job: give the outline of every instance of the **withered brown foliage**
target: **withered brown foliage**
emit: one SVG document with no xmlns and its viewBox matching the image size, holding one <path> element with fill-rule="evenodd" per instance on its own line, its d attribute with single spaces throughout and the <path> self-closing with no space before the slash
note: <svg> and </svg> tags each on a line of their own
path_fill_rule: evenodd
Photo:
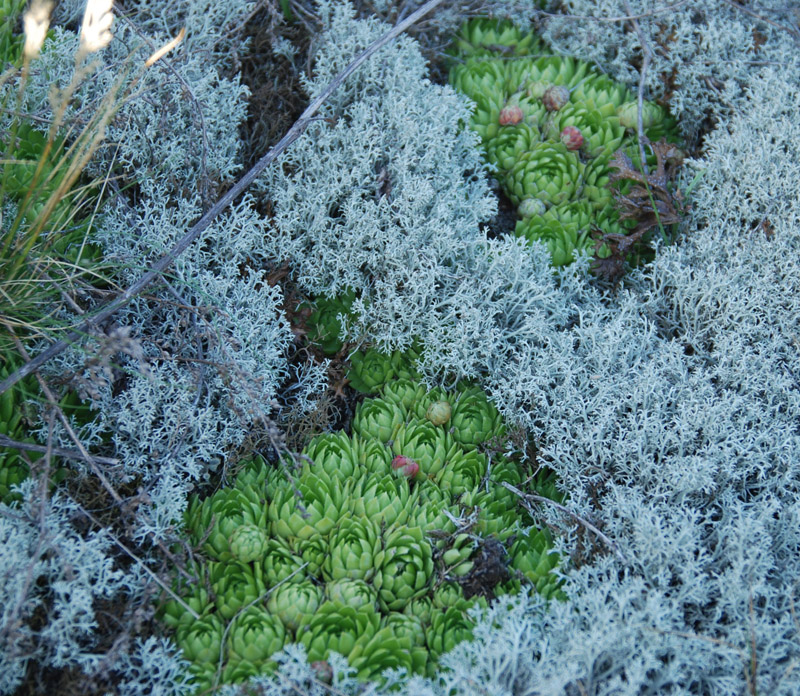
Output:
<svg viewBox="0 0 800 696">
<path fill-rule="evenodd" d="M 625 180 L 636 183 L 624 194 L 618 189 L 615 198 L 620 222 L 631 220 L 638 224 L 626 235 L 614 233 L 602 234 L 596 240 L 595 252 L 605 245 L 611 252 L 606 258 L 597 258 L 591 268 L 598 277 L 615 282 L 624 274 L 627 256 L 643 242 L 645 235 L 654 228 L 663 229 L 680 222 L 688 209 L 682 193 L 677 187 L 670 186 L 683 161 L 683 152 L 676 146 L 663 140 L 657 143 L 646 142 L 645 146 L 651 149 L 657 161 L 654 172 L 646 173 L 635 169 L 631 158 L 621 149 L 616 152 L 609 166 L 614 170 L 610 177 L 610 183 L 615 184 Z"/>
</svg>

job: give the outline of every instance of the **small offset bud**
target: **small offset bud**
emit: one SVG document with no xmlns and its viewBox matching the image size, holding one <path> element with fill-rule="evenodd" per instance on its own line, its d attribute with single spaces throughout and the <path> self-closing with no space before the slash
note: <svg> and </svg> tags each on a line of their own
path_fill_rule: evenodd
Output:
<svg viewBox="0 0 800 696">
<path fill-rule="evenodd" d="M 505 106 L 500 112 L 499 117 L 499 124 L 503 126 L 512 125 L 516 125 L 522 122 L 524 115 L 522 109 L 518 106 L 514 105 Z"/>
<path fill-rule="evenodd" d="M 426 412 L 426 417 L 433 425 L 437 426 L 442 425 L 449 421 L 451 414 L 451 406 L 445 399 L 431 403 Z"/>
<path fill-rule="evenodd" d="M 544 214 L 546 207 L 544 202 L 537 198 L 527 198 L 522 201 L 518 207 L 518 212 L 521 217 L 526 218 L 532 217 Z"/>
<path fill-rule="evenodd" d="M 527 96 L 533 99 L 541 99 L 546 91 L 552 85 L 548 82 L 544 81 L 532 81 L 527 84 L 526 91 Z"/>
<path fill-rule="evenodd" d="M 410 479 L 414 478 L 419 473 L 419 465 L 414 460 L 404 456 L 399 455 L 394 457 L 391 463 L 392 469 L 397 473 L 405 476 Z"/>
<path fill-rule="evenodd" d="M 560 134 L 561 141 L 568 150 L 577 150 L 582 147 L 584 140 L 582 133 L 576 126 L 565 126 Z"/>
<path fill-rule="evenodd" d="M 547 89 L 542 96 L 542 101 L 545 107 L 549 111 L 558 111 L 569 102 L 570 93 L 568 87 L 554 85 Z"/>
</svg>

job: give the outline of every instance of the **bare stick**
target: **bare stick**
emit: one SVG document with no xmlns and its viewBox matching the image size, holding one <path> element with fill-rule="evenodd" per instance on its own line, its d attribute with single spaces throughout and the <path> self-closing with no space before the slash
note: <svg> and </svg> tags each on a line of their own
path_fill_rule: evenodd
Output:
<svg viewBox="0 0 800 696">
<path fill-rule="evenodd" d="M 0 433 L 0 446 L 13 448 L 26 451 L 44 453 L 50 451 L 53 455 L 74 460 L 84 460 L 83 455 L 78 451 L 57 447 L 50 447 L 24 442 L 14 440 Z M 120 466 L 121 460 L 113 458 L 102 457 L 94 455 L 93 459 L 97 462 L 111 466 Z"/>
<path fill-rule="evenodd" d="M 554 507 L 572 517 L 598 536 L 602 540 L 615 552 L 615 554 L 623 563 L 628 564 L 628 560 L 619 548 L 616 543 L 591 523 L 554 500 L 538 495 L 528 493 L 524 493 L 510 483 L 501 481 L 500 484 L 507 489 L 525 501 L 530 500 L 541 503 L 546 503 Z"/>
<path fill-rule="evenodd" d="M 185 235 L 137 281 L 64 338 L 53 344 L 0 383 L 1 394 L 70 346 L 79 341 L 95 326 L 106 320 L 118 310 L 126 305 L 140 292 L 169 267 L 226 208 L 248 188 L 270 163 L 300 136 L 321 106 L 339 87 L 352 74 L 375 53 L 444 1 L 431 0 L 373 43 L 343 70 L 308 107 L 279 142 L 265 155 L 187 231 Z"/>
<path fill-rule="evenodd" d="M 648 174 L 644 148 L 643 111 L 643 100 L 644 86 L 646 75 L 652 55 L 652 51 L 642 30 L 637 19 L 631 19 L 632 23 L 640 41 L 644 57 L 640 73 L 637 99 L 638 103 L 637 120 L 637 128 L 638 142 L 642 169 L 645 174 Z M 629 0 L 623 0 L 629 15 L 633 15 Z"/>
</svg>

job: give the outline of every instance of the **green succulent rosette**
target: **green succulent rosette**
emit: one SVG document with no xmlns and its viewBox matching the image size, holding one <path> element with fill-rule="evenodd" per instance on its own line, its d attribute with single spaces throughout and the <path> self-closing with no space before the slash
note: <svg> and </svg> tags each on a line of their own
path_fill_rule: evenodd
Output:
<svg viewBox="0 0 800 696">
<path fill-rule="evenodd" d="M 522 154 L 503 179 L 504 188 L 510 200 L 516 205 L 526 198 L 537 198 L 549 206 L 568 202 L 576 196 L 582 182 L 582 165 L 576 154 L 568 150 L 562 143 L 540 142 L 531 150 Z"/>
<path fill-rule="evenodd" d="M 400 611 L 408 601 L 423 595 L 429 590 L 434 570 L 431 546 L 425 538 L 422 530 L 418 527 L 397 527 L 386 534 L 384 542 L 382 562 L 372 582 L 377 589 L 381 608 L 385 611 Z"/>
<path fill-rule="evenodd" d="M 583 79 L 595 75 L 589 63 L 567 56 L 543 56 L 533 61 L 524 72 L 525 81 L 517 86 L 514 91 L 523 89 L 531 96 L 539 99 L 549 86 L 564 86 L 571 89 L 579 84 Z"/>
<path fill-rule="evenodd" d="M 181 574 L 173 585 L 173 590 L 180 600 L 172 598 L 165 602 L 163 606 L 159 611 L 158 616 L 166 625 L 172 628 L 176 628 L 181 625 L 191 623 L 196 620 L 194 613 L 201 616 L 210 612 L 214 605 L 210 598 L 208 580 L 205 566 L 198 563 L 190 566 L 188 572 L 196 576 L 196 580 L 190 582 Z"/>
<path fill-rule="evenodd" d="M 353 481 L 349 481 L 343 486 L 337 477 L 332 480 L 322 476 L 307 474 L 297 483 L 297 489 L 287 485 L 277 491 L 269 509 L 269 518 L 272 534 L 287 540 L 295 538 L 307 540 L 317 535 L 327 535 L 337 523 L 347 508 Z"/>
<path fill-rule="evenodd" d="M 469 97 L 483 108 L 491 108 L 496 105 L 498 114 L 506 100 L 506 71 L 502 62 L 494 59 L 470 58 L 463 63 L 455 65 L 450 72 L 450 83 L 455 89 Z"/>
<path fill-rule="evenodd" d="M 425 674 L 429 657 L 426 645 L 425 628 L 421 619 L 412 613 L 407 614 L 394 612 L 385 617 L 383 626 L 391 630 L 392 634 L 400 640 L 404 646 L 411 645 L 404 649 L 410 653 L 411 665 L 410 671 L 419 674 Z"/>
<path fill-rule="evenodd" d="M 316 536 L 309 539 L 293 539 L 293 546 L 295 554 L 299 556 L 301 561 L 306 565 L 305 574 L 309 576 L 317 576 L 321 575 L 321 569 L 325 559 L 329 552 L 329 544 L 327 538 L 322 536 Z"/>
<path fill-rule="evenodd" d="M 413 668 L 412 651 L 411 641 L 407 634 L 395 635 L 392 626 L 380 626 L 373 636 L 368 640 L 361 640 L 357 642 L 353 649 L 347 657 L 349 665 L 357 670 L 357 678 L 364 681 L 375 680 L 387 669 L 404 669 L 409 671 Z"/>
<path fill-rule="evenodd" d="M 427 501 L 417 506 L 408 524 L 425 530 L 432 544 L 438 547 L 444 545 L 446 538 L 455 531 L 456 526 L 453 520 L 454 514 L 447 515 L 450 510 L 449 501 L 443 500 L 439 501 Z"/>
<path fill-rule="evenodd" d="M 399 426 L 393 435 L 392 450 L 395 455 L 408 457 L 419 464 L 420 472 L 427 476 L 435 476 L 458 451 L 458 447 L 448 432 L 427 421 L 414 421 Z"/>
<path fill-rule="evenodd" d="M 612 107 L 614 111 L 624 103 L 631 100 L 633 96 L 628 88 L 605 75 L 591 75 L 582 80 L 571 89 L 570 100 L 573 104 L 581 105 L 588 109 L 598 109 L 604 112 L 608 107 Z"/>
<path fill-rule="evenodd" d="M 352 422 L 352 431 L 365 439 L 373 439 L 383 443 L 391 439 L 394 429 L 404 421 L 404 415 L 402 409 L 396 404 L 389 400 L 381 398 L 367 399 L 358 404 Z"/>
<path fill-rule="evenodd" d="M 523 153 L 530 150 L 534 145 L 540 141 L 540 135 L 537 129 L 524 122 L 518 125 L 501 127 L 497 135 L 488 142 L 486 149 L 488 161 L 495 166 L 501 173 L 509 171 Z"/>
<path fill-rule="evenodd" d="M 262 562 L 263 577 L 269 587 L 288 581 L 300 582 L 304 576 L 301 570 L 304 562 L 303 558 L 295 553 L 285 538 L 279 537 L 272 537 L 269 542 L 269 546 Z M 310 542 L 312 540 L 302 540 L 292 539 L 298 544 Z"/>
<path fill-rule="evenodd" d="M 400 378 L 392 381 L 383 386 L 381 390 L 381 395 L 384 400 L 393 404 L 401 409 L 404 419 L 416 413 L 417 403 L 423 401 L 426 397 L 426 390 L 422 385 L 413 380 Z"/>
<path fill-rule="evenodd" d="M 478 135 L 484 144 L 488 143 L 492 138 L 496 136 L 501 127 L 499 121 L 500 113 L 504 105 L 503 101 L 497 102 L 489 98 L 480 98 L 475 101 L 475 107 L 469 122 L 470 129 Z"/>
<path fill-rule="evenodd" d="M 548 113 L 541 99 L 535 99 L 523 93 L 517 93 L 512 95 L 506 103 L 506 106 L 518 106 L 522 113 L 523 119 L 519 125 L 527 125 L 538 134 L 540 134 L 540 127 L 545 123 Z M 539 136 L 531 140 L 532 145 L 542 138 Z M 494 137 L 500 134 L 505 126 L 500 126 L 497 133 Z"/>
<path fill-rule="evenodd" d="M 666 119 L 666 111 L 661 107 L 653 102 L 644 100 L 642 106 L 642 123 L 645 134 Z M 639 109 L 637 100 L 631 100 L 622 104 L 617 108 L 617 112 L 621 125 L 625 128 L 633 132 L 637 131 L 638 125 L 638 117 Z"/>
<path fill-rule="evenodd" d="M 218 612 L 224 619 L 230 620 L 241 609 L 252 602 L 256 602 L 266 594 L 266 585 L 261 564 L 247 564 L 234 561 L 210 563 L 209 574 L 209 580 L 215 598 L 214 602 Z"/>
<path fill-rule="evenodd" d="M 234 619 L 230 628 L 226 645 L 229 662 L 246 661 L 262 669 L 266 665 L 278 666 L 274 663 L 270 663 L 269 658 L 283 648 L 287 638 L 285 627 L 278 616 L 259 606 L 253 606 L 244 611 Z"/>
<path fill-rule="evenodd" d="M 467 600 L 460 585 L 456 582 L 452 581 L 448 581 L 440 584 L 433 593 L 432 598 L 432 608 L 438 611 L 445 611 L 449 608 L 454 608 L 462 612 L 466 612 L 473 604 L 471 600 Z"/>
<path fill-rule="evenodd" d="M 351 365 L 347 375 L 351 386 L 358 391 L 368 394 L 376 393 L 381 387 L 395 376 L 395 370 L 392 362 L 391 355 L 381 352 L 374 348 L 370 348 L 366 351 L 357 351 L 349 357 Z"/>
<path fill-rule="evenodd" d="M 321 476 L 323 471 L 329 481 L 336 478 L 344 482 L 360 476 L 360 460 L 359 443 L 344 432 L 337 433 L 324 433 L 313 438 L 303 450 L 303 454 L 313 461 L 313 467 L 304 466 L 304 473 L 310 470 L 317 476 Z"/>
<path fill-rule="evenodd" d="M 503 486 L 504 482 L 513 486 L 519 488 L 523 480 L 523 473 L 519 465 L 513 460 L 503 456 L 495 456 L 492 461 L 489 476 L 493 485 L 490 490 L 492 499 L 501 502 L 510 509 L 516 509 L 520 499 L 514 493 Z"/>
<path fill-rule="evenodd" d="M 251 524 L 245 524 L 234 530 L 229 540 L 229 544 L 230 552 L 233 558 L 241 562 L 245 563 L 262 560 L 266 553 L 268 548 L 269 537 L 267 532 L 264 528 Z"/>
<path fill-rule="evenodd" d="M 239 462 L 235 470 L 236 474 L 234 482 L 234 487 L 244 491 L 249 491 L 256 494 L 260 498 L 266 496 L 267 479 L 269 475 L 274 469 L 259 455 L 255 455 Z"/>
<path fill-rule="evenodd" d="M 359 477 L 362 482 L 367 483 L 376 478 L 381 478 L 392 471 L 391 464 L 391 452 L 387 446 L 385 441 L 370 437 L 362 438 L 359 449 L 359 465 L 364 476 Z M 382 430 L 380 434 L 382 437 L 385 434 Z"/>
<path fill-rule="evenodd" d="M 592 253 L 594 246 L 588 226 L 582 229 L 578 227 L 577 223 L 563 223 L 556 220 L 549 219 L 541 217 L 528 219 L 524 225 L 518 225 L 516 232 L 518 236 L 523 236 L 529 243 L 542 242 L 546 245 L 551 257 L 552 266 L 557 267 L 568 265 L 574 261 L 576 250 L 583 251 L 588 254 Z"/>
<path fill-rule="evenodd" d="M 354 517 L 371 520 L 378 524 L 388 527 L 405 524 L 411 511 L 417 507 L 418 492 L 416 488 L 412 493 L 408 479 L 387 473 L 381 476 L 372 476 L 364 480 L 353 495 L 350 511 Z"/>
<path fill-rule="evenodd" d="M 451 495 L 456 496 L 479 485 L 487 471 L 488 461 L 485 455 L 474 450 L 461 452 L 451 458 L 444 468 L 440 470 L 436 477 L 436 482 L 440 487 L 450 491 Z"/>
<path fill-rule="evenodd" d="M 191 501 L 186 514 L 187 526 L 194 544 L 199 544 L 203 539 L 202 548 L 209 556 L 218 561 L 227 561 L 233 558 L 230 547 L 229 541 L 236 529 L 246 524 L 266 529 L 268 505 L 266 501 L 259 498 L 258 494 L 250 489 L 226 488 L 218 491 L 201 502 L 196 497 Z"/>
<path fill-rule="evenodd" d="M 419 620 L 423 628 L 430 624 L 432 614 L 435 609 L 430 596 L 422 596 L 408 602 L 401 612 L 405 615 L 410 616 Z M 394 613 L 389 615 L 394 616 Z"/>
<path fill-rule="evenodd" d="M 454 606 L 443 611 L 439 610 L 432 612 L 431 622 L 426 631 L 426 642 L 432 657 L 436 660 L 443 654 L 452 650 L 461 642 L 472 639 L 472 631 L 475 625 L 464 612 Z"/>
<path fill-rule="evenodd" d="M 348 658 L 357 644 L 369 641 L 379 629 L 380 619 L 378 612 L 366 610 L 357 611 L 351 607 L 329 601 L 322 604 L 299 637 L 298 642 L 306 648 L 308 663 L 327 659 L 332 651 Z"/>
<path fill-rule="evenodd" d="M 213 614 L 202 616 L 193 622 L 181 623 L 176 632 L 176 642 L 186 659 L 193 663 L 208 663 L 216 666 L 224 653 L 223 638 L 225 627 L 222 621 L 218 616 Z"/>
<path fill-rule="evenodd" d="M 326 588 L 327 595 L 332 603 L 342 606 L 347 606 L 358 611 L 377 611 L 377 593 L 373 586 L 360 579 L 342 578 L 327 583 Z"/>
<path fill-rule="evenodd" d="M 501 416 L 494 405 L 489 400 L 485 392 L 477 387 L 470 386 L 463 388 L 455 402 L 451 419 L 453 438 L 461 447 L 468 450 L 473 449 L 493 438 L 501 438 L 505 436 L 505 428 Z"/>
<path fill-rule="evenodd" d="M 552 113 L 543 129 L 544 136 L 552 140 L 558 140 L 563 129 L 569 125 L 579 129 L 583 138 L 583 144 L 580 149 L 586 157 L 593 158 L 606 153 L 614 152 L 621 144 L 625 135 L 625 130 L 610 105 L 606 109 L 609 113 L 603 113 L 597 109 L 590 109 L 581 105 L 570 103 L 558 111 Z"/>
<path fill-rule="evenodd" d="M 252 678 L 260 675 L 271 673 L 270 664 L 266 663 L 257 665 L 247 660 L 234 660 L 225 665 L 222 673 L 220 682 L 224 684 L 239 684 L 248 681 Z M 272 663 L 273 670 L 276 663 Z"/>
<path fill-rule="evenodd" d="M 382 559 L 380 529 L 371 519 L 350 517 L 342 519 L 331 532 L 329 537 L 330 551 L 321 568 L 323 576 L 327 581 L 348 578 L 369 581 L 373 576 Z"/>
<path fill-rule="evenodd" d="M 349 290 L 333 297 L 319 296 L 314 303 L 315 308 L 308 319 L 307 324 L 309 328 L 308 335 L 309 340 L 319 345 L 326 355 L 334 355 L 340 351 L 344 345 L 340 337 L 343 329 L 342 318 L 351 314 L 352 303 L 355 299 L 355 291 Z"/>
<path fill-rule="evenodd" d="M 519 522 L 518 517 L 513 508 L 509 509 L 508 504 L 504 501 L 495 500 L 490 493 L 484 493 L 485 497 L 477 496 L 475 504 L 479 511 L 477 522 L 474 529 L 480 536 L 486 538 L 490 536 L 494 537 L 503 543 L 519 530 Z"/>
<path fill-rule="evenodd" d="M 510 21 L 493 18 L 473 18 L 462 24 L 456 35 L 453 45 L 449 52 L 462 57 L 499 55 L 506 56 L 513 55 L 522 56 L 537 53 L 542 49 L 541 44 L 533 32 L 524 33 Z"/>
<path fill-rule="evenodd" d="M 287 630 L 295 634 L 300 627 L 308 623 L 323 601 L 323 593 L 319 586 L 308 580 L 302 580 L 298 582 L 281 584 L 273 589 L 267 601 L 267 608 L 270 612 L 278 617 Z"/>
<path fill-rule="evenodd" d="M 552 539 L 547 529 L 538 531 L 532 530 L 528 536 L 520 534 L 509 550 L 512 569 L 522 573 L 534 586 L 538 592 L 558 584 L 558 578 L 550 573 L 558 566 L 559 556 L 552 550 Z"/>
</svg>

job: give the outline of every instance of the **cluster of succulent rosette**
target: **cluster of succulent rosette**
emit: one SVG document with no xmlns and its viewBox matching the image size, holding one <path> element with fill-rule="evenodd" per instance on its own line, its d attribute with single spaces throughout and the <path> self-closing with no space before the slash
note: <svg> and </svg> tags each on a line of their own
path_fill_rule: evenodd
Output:
<svg viewBox="0 0 800 696">
<path fill-rule="evenodd" d="M 465 384 L 454 390 L 428 389 L 412 379 L 363 372 L 362 378 L 380 387 L 379 397 L 362 400 L 352 419 L 352 435 L 334 431 L 313 437 L 299 458 L 274 465 L 257 456 L 245 463 L 232 486 L 191 502 L 185 519 L 190 538 L 208 559 L 193 566 L 196 582 L 175 584 L 182 600 L 171 599 L 163 606 L 162 619 L 175 629 L 176 637 L 201 689 L 217 684 L 234 683 L 275 669 L 274 654 L 289 643 L 301 643 L 322 679 L 330 676 L 330 652 L 341 653 L 362 680 L 376 679 L 386 668 L 403 668 L 413 673 L 432 674 L 440 656 L 471 635 L 470 608 L 526 587 L 548 598 L 561 596 L 556 555 L 548 531 L 535 528 L 519 505 L 519 495 L 502 484 L 558 498 L 552 475 L 528 476 L 522 464 L 502 453 L 507 436 L 502 418 L 481 388 Z"/>
<path fill-rule="evenodd" d="M 481 136 L 484 151 L 506 196 L 517 208 L 519 216 L 515 231 L 518 236 L 547 243 L 554 267 L 572 263 L 576 249 L 601 258 L 609 253 L 603 242 L 603 235 L 625 235 L 636 225 L 635 221 L 620 219 L 614 204 L 614 192 L 608 187 L 612 160 L 617 149 L 625 150 L 635 164 L 640 162 L 637 133 L 639 109 L 636 95 L 587 63 L 570 57 L 552 55 L 532 32 L 524 33 L 507 21 L 477 18 L 463 25 L 452 48 L 451 85 L 477 104 L 469 125 Z M 676 140 L 676 122 L 661 106 L 645 100 L 642 111 L 643 133 L 649 141 Z"/>
</svg>

